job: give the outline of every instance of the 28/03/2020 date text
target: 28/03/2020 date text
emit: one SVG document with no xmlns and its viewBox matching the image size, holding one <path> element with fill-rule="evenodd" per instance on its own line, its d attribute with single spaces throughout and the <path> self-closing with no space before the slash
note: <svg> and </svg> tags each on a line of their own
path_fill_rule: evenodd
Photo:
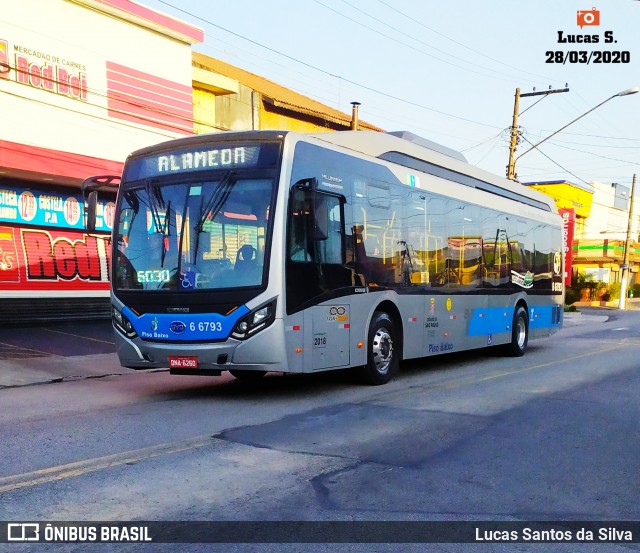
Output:
<svg viewBox="0 0 640 553">
<path fill-rule="evenodd" d="M 585 64 L 622 63 L 630 63 L 630 51 L 577 51 L 573 50 L 571 51 L 549 51 L 545 52 L 546 59 L 546 63 L 555 63 L 560 64 L 573 63 Z"/>
</svg>

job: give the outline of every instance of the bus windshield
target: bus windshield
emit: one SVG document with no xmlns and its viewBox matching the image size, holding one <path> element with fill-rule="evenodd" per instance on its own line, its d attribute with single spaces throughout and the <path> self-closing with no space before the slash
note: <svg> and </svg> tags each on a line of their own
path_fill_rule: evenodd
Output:
<svg viewBox="0 0 640 553">
<path fill-rule="evenodd" d="M 274 179 L 229 170 L 216 172 L 215 178 L 209 173 L 200 180 L 172 180 L 168 183 L 159 179 L 148 179 L 138 186 L 122 189 L 117 225 L 114 230 L 115 252 L 115 269 L 113 286 L 115 290 L 147 290 L 177 292 L 262 286 L 264 279 L 265 253 L 268 237 L 269 208 L 273 197 Z"/>
</svg>

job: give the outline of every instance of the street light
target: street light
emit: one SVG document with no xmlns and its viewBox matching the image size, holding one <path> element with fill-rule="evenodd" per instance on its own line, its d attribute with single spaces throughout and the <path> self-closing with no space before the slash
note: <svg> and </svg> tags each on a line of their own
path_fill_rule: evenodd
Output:
<svg viewBox="0 0 640 553">
<path fill-rule="evenodd" d="M 545 142 L 577 121 L 603 105 L 614 98 L 631 95 L 640 92 L 640 87 L 636 86 L 622 91 L 613 95 L 568 123 L 542 140 L 532 146 L 527 150 L 519 155 L 513 160 L 509 169 L 509 175 L 513 175 L 515 181 L 515 164 L 517 160 L 526 154 L 535 149 L 541 144 Z"/>
</svg>

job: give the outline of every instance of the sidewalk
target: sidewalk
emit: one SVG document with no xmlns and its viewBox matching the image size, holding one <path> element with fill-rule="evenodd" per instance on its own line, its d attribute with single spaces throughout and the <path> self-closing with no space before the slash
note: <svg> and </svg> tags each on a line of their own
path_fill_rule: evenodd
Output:
<svg viewBox="0 0 640 553">
<path fill-rule="evenodd" d="M 99 378 L 134 373 L 134 370 L 121 367 L 116 353 L 75 356 L 62 356 L 28 357 L 20 359 L 8 359 L 0 360 L 0 389 L 32 385 L 53 383 L 93 378 Z"/>
<path fill-rule="evenodd" d="M 607 302 L 601 301 L 580 301 L 573 304 L 579 309 L 586 307 L 617 309 L 619 308 L 619 299 L 615 299 Z M 626 305 L 626 310 L 640 310 L 640 298 L 632 298 L 627 298 Z"/>
<path fill-rule="evenodd" d="M 0 359 L 0 391 L 4 389 L 41 384 L 48 384 L 86 379 L 125 375 L 143 372 L 121 367 L 115 352 L 90 355 L 25 357 L 18 359 Z M 566 327 L 581 325 L 602 323 L 607 321 L 609 317 L 606 313 L 607 308 L 599 309 L 594 308 L 587 314 L 580 312 L 564 312 L 564 322 Z M 593 311 L 602 311 L 602 314 L 593 314 Z M 152 372 L 158 372 L 157 368 Z"/>
<path fill-rule="evenodd" d="M 579 325 L 602 323 L 606 322 L 609 318 L 609 314 L 606 314 L 606 309 L 602 309 L 603 314 L 594 314 L 592 313 L 586 314 L 580 311 L 572 312 L 564 312 L 564 326 L 569 327 Z"/>
</svg>

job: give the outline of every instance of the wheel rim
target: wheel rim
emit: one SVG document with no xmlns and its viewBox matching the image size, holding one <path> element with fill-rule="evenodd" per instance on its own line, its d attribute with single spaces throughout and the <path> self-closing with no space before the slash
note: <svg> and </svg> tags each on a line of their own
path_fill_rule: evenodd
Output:
<svg viewBox="0 0 640 553">
<path fill-rule="evenodd" d="M 515 328 L 516 342 L 518 347 L 522 349 L 524 347 L 526 339 L 526 322 L 523 316 L 519 316 L 517 320 L 516 329 Z"/>
<path fill-rule="evenodd" d="M 391 335 L 386 328 L 379 328 L 373 337 L 372 348 L 373 361 L 376 371 L 381 374 L 386 374 L 390 368 L 393 357 L 393 340 Z"/>
</svg>

